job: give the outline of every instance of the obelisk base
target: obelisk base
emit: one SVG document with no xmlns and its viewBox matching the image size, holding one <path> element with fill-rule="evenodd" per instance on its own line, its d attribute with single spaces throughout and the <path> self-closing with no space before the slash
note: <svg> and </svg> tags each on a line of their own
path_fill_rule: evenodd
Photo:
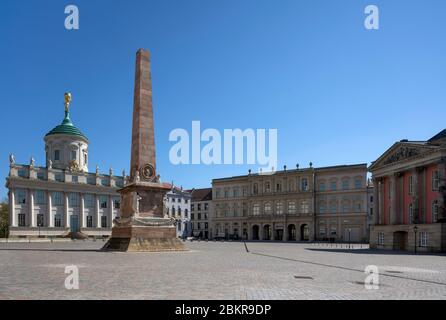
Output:
<svg viewBox="0 0 446 320">
<path fill-rule="evenodd" d="M 104 246 L 102 250 L 110 251 L 133 252 L 153 252 L 176 251 L 187 251 L 187 249 L 181 240 L 176 237 L 176 233 L 175 226 L 115 226 L 112 230 L 112 236 Z"/>
</svg>

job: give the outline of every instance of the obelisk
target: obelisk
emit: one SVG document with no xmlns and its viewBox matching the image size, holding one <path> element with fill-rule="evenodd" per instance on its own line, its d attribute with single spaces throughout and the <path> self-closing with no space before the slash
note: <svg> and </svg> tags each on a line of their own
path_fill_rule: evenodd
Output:
<svg viewBox="0 0 446 320">
<path fill-rule="evenodd" d="M 143 180 L 149 180 L 152 178 L 144 174 L 150 172 L 143 172 L 144 167 L 151 166 L 151 174 L 155 174 L 156 164 L 153 112 L 152 99 L 152 88 L 150 66 L 150 53 L 143 49 L 138 49 L 136 56 L 135 83 L 134 88 L 133 124 L 132 131 L 131 160 L 131 174 L 130 179 L 133 180 L 136 170 L 139 170 Z"/>
<path fill-rule="evenodd" d="M 120 217 L 114 220 L 111 237 L 104 247 L 104 250 L 123 251 L 179 251 L 186 250 L 184 244 L 176 237 L 175 219 L 167 217 L 164 200 L 166 192 L 170 190 L 171 186 L 160 182 L 156 170 L 156 161 L 152 97 L 152 89 L 150 69 L 150 53 L 143 49 L 138 49 L 136 56 L 136 62 L 133 113 L 130 174 L 130 181 L 120 190 L 121 200 Z"/>
</svg>

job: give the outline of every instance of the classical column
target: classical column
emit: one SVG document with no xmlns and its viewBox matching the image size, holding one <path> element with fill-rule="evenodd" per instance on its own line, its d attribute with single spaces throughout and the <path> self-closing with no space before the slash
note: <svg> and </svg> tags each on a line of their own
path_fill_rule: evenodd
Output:
<svg viewBox="0 0 446 320">
<path fill-rule="evenodd" d="M 391 175 L 390 178 L 390 187 L 389 185 L 391 211 L 390 212 L 390 224 L 396 224 L 397 222 L 397 216 L 396 212 L 397 206 L 397 181 L 395 175 Z"/>
<path fill-rule="evenodd" d="M 109 196 L 109 220 L 107 224 L 111 229 L 113 226 L 113 200 L 112 196 Z"/>
<path fill-rule="evenodd" d="M 37 219 L 34 208 L 34 190 L 28 189 L 29 197 L 29 206 L 30 224 L 31 227 L 37 227 Z"/>
<path fill-rule="evenodd" d="M 445 204 L 446 198 L 446 160 L 442 159 L 440 163 L 438 164 L 439 178 L 439 189 L 438 206 L 439 210 L 438 215 L 438 220 L 441 221 L 445 221 L 446 219 L 446 207 L 445 209 L 446 202 Z"/>
<path fill-rule="evenodd" d="M 373 206 L 374 210 L 372 219 L 372 225 L 377 225 L 379 221 L 378 216 L 379 218 L 379 202 L 378 197 L 379 199 L 378 184 L 379 184 L 378 179 L 374 178 L 373 181 L 374 188 L 373 189 Z"/>
<path fill-rule="evenodd" d="M 86 228 L 86 224 L 85 209 L 85 202 L 84 193 L 81 193 L 80 196 L 80 227 L 82 228 Z"/>
<path fill-rule="evenodd" d="M 96 194 L 95 196 L 96 198 L 96 206 L 95 210 L 96 218 L 96 228 L 101 228 L 101 223 L 100 206 L 100 196 Z"/>
<path fill-rule="evenodd" d="M 412 172 L 412 181 L 413 185 L 412 190 L 412 199 L 413 213 L 413 217 L 414 221 L 408 223 L 420 222 L 419 221 L 419 194 L 418 189 L 419 185 L 418 172 L 418 168 L 414 168 Z"/>
<path fill-rule="evenodd" d="M 15 211 L 15 189 L 13 189 L 11 188 L 9 192 L 9 207 L 10 219 L 10 223 L 12 227 L 16 227 L 18 226 L 17 219 Z"/>
<path fill-rule="evenodd" d="M 70 227 L 69 210 L 69 202 L 68 193 L 66 192 L 64 192 L 64 224 L 65 228 L 69 228 Z"/>
<path fill-rule="evenodd" d="M 49 190 L 47 193 L 47 226 L 50 227 L 54 227 L 54 221 L 52 213 L 52 194 Z"/>
</svg>

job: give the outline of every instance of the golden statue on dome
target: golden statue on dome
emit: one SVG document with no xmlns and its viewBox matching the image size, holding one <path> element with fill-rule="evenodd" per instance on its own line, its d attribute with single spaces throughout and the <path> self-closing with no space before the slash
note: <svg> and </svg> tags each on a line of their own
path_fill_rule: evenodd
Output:
<svg viewBox="0 0 446 320">
<path fill-rule="evenodd" d="M 65 112 L 68 113 L 69 111 L 69 107 L 71 100 L 71 93 L 67 92 L 64 94 L 65 106 Z"/>
</svg>

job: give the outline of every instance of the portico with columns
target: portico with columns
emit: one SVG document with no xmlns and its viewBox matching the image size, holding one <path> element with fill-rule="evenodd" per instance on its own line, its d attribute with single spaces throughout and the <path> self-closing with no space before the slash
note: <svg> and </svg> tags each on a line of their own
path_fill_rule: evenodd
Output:
<svg viewBox="0 0 446 320">
<path fill-rule="evenodd" d="M 375 211 L 371 228 L 370 243 L 371 248 L 376 248 L 425 252 L 446 252 L 446 218 L 444 205 L 445 193 L 446 132 L 445 129 L 427 141 L 414 141 L 402 140 L 394 144 L 369 167 L 372 174 L 375 187 Z"/>
</svg>

